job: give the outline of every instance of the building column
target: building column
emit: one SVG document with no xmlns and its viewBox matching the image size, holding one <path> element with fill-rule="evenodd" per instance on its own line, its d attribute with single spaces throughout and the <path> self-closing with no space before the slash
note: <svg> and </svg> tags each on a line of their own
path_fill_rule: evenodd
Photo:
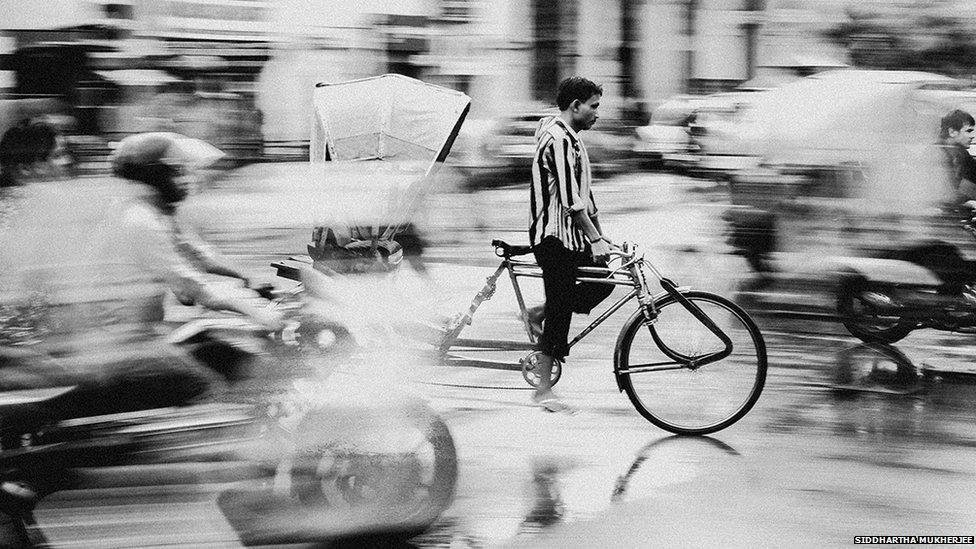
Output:
<svg viewBox="0 0 976 549">
<path fill-rule="evenodd" d="M 692 41 L 689 32 L 689 5 L 697 0 L 644 0 L 637 9 L 638 28 L 637 33 L 640 46 L 635 51 L 634 76 L 644 95 L 645 101 L 652 107 L 673 95 L 687 92 L 687 84 L 691 75 Z"/>
<path fill-rule="evenodd" d="M 619 2 L 609 2 L 605 0 L 578 0 L 576 23 L 577 33 L 576 41 L 578 54 L 575 73 L 588 78 L 602 85 L 604 91 L 601 103 L 601 115 L 610 118 L 618 118 L 623 106 L 621 82 L 622 71 L 619 55 L 621 43 L 622 21 L 622 10 Z"/>
</svg>

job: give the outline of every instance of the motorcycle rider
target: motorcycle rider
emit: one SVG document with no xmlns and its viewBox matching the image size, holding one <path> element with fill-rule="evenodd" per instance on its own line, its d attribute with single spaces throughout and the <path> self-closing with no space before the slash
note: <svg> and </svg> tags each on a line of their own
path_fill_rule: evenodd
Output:
<svg viewBox="0 0 976 549">
<path fill-rule="evenodd" d="M 235 311 L 274 331 L 284 325 L 280 314 L 214 288 L 203 272 L 247 279 L 241 272 L 226 264 L 176 223 L 176 206 L 187 196 L 191 176 L 220 157 L 219 151 L 205 143 L 172 133 L 148 133 L 123 138 L 112 156 L 112 171 L 122 179 L 102 214 L 103 220 L 90 234 L 83 267 L 69 265 L 70 275 L 60 274 L 55 281 L 88 287 L 65 292 L 62 284 L 51 284 L 65 295 L 57 295 L 48 315 L 58 327 L 55 348 L 74 388 L 54 398 L 4 411 L 0 424 L 5 444 L 13 437 L 61 419 L 186 404 L 219 391 L 224 380 L 181 350 L 164 341 L 160 332 L 166 294 L 173 290 L 183 303 L 195 303 L 209 309 Z M 28 509 L 47 480 L 35 472 L 28 483 L 0 483 L 0 509 Z M 0 353 L 0 361 L 13 363 L 32 360 L 31 353 Z"/>
<path fill-rule="evenodd" d="M 220 158 L 220 151 L 206 143 L 177 134 L 155 132 L 134 135 L 121 140 L 112 157 L 113 173 L 129 183 L 109 208 L 115 213 L 94 230 L 89 256 L 97 259 L 92 274 L 101 296 L 87 308 L 86 345 L 99 348 L 85 353 L 106 358 L 97 362 L 116 364 L 117 350 L 123 343 L 127 351 L 121 361 L 126 365 L 114 385 L 126 386 L 133 380 L 136 389 L 122 393 L 129 399 L 116 399 L 115 407 L 134 409 L 180 404 L 220 389 L 220 380 L 210 370 L 191 359 L 182 350 L 160 340 L 160 330 L 165 314 L 164 301 L 171 291 L 185 304 L 196 304 L 211 310 L 237 312 L 275 332 L 283 326 L 281 314 L 219 289 L 203 273 L 209 273 L 247 280 L 245 275 L 224 261 L 177 221 L 175 208 L 188 196 L 190 184 L 200 171 Z M 138 387 L 144 376 L 161 390 L 148 393 Z"/>
<path fill-rule="evenodd" d="M 976 207 L 976 162 L 968 151 L 976 134 L 976 120 L 967 112 L 955 108 L 940 119 L 938 146 L 942 153 L 942 164 L 947 198 L 944 209 L 955 219 L 964 218 L 972 224 L 973 211 Z M 928 240 L 898 252 L 892 257 L 919 265 L 935 273 L 942 282 L 938 292 L 944 296 L 961 296 L 971 307 L 976 307 L 976 294 L 971 286 L 976 280 L 976 263 L 966 259 L 955 245 L 939 240 Z"/>
<path fill-rule="evenodd" d="M 950 198 L 949 208 L 953 214 L 968 220 L 973 217 L 973 212 L 976 207 L 976 161 L 968 151 L 976 134 L 976 121 L 970 113 L 955 108 L 940 119 L 939 144 L 944 156 L 944 165 Z M 940 293 L 952 295 L 961 295 L 972 305 L 976 306 L 976 295 L 971 286 L 976 279 L 976 264 L 964 258 L 954 244 L 938 241 L 930 241 L 907 250 L 904 259 L 928 268 L 937 274 L 943 283 Z"/>
<path fill-rule="evenodd" d="M 957 109 L 943 116 L 940 123 L 940 144 L 945 155 L 947 172 L 951 188 L 955 193 L 956 198 L 963 203 L 967 201 L 976 200 L 976 162 L 970 154 L 969 149 L 976 134 L 976 120 L 967 112 Z"/>
</svg>

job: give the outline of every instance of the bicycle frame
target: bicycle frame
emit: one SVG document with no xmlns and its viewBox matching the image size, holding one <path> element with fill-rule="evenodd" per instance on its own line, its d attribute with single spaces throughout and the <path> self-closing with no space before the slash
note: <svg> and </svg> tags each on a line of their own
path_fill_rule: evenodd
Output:
<svg viewBox="0 0 976 549">
<path fill-rule="evenodd" d="M 504 257 L 501 262 L 472 301 L 467 311 L 449 326 L 440 346 L 441 353 L 446 353 L 453 345 L 514 350 L 523 349 L 533 349 L 536 341 L 529 322 L 524 299 L 519 282 L 519 278 L 542 278 L 542 270 L 535 262 Z M 732 353 L 732 340 L 696 305 L 681 294 L 683 289 L 662 275 L 652 264 L 641 257 L 621 255 L 622 263 L 619 267 L 579 267 L 576 282 L 585 282 L 627 286 L 631 287 L 630 291 L 611 305 L 584 328 L 567 344 L 570 349 L 627 303 L 636 297 L 649 325 L 657 321 L 656 303 L 670 295 L 723 342 L 724 348 L 716 352 L 696 357 L 684 355 L 670 348 L 652 331 L 652 335 L 657 346 L 672 362 L 649 364 L 628 368 L 626 372 L 637 372 L 687 368 L 696 369 L 706 364 L 723 359 Z M 529 339 L 528 345 L 515 342 L 488 340 L 462 340 L 457 337 L 465 325 L 469 325 L 475 312 L 485 300 L 491 299 L 497 288 L 497 282 L 503 272 L 507 272 L 511 281 L 524 327 Z M 653 295 L 649 290 L 644 271 L 645 267 L 656 277 L 664 291 Z"/>
</svg>

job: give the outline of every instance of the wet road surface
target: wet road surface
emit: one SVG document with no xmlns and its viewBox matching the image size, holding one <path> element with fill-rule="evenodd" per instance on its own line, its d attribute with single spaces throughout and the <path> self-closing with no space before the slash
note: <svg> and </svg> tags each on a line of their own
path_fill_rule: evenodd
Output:
<svg viewBox="0 0 976 549">
<path fill-rule="evenodd" d="M 575 348 L 557 390 L 581 412 L 573 416 L 543 413 L 529 405 L 529 391 L 519 372 L 440 366 L 417 368 L 416 386 L 447 419 L 459 448 L 461 475 L 456 503 L 433 533 L 414 541 L 420 547 L 542 546 L 546 547 L 733 546 L 840 546 L 852 544 L 854 535 L 951 534 L 973 535 L 976 525 L 976 378 L 924 375 L 923 362 L 936 357 L 959 370 L 976 351 L 970 336 L 917 332 L 893 349 L 869 348 L 845 334 L 840 325 L 798 321 L 767 315 L 757 308 L 752 310 L 766 335 L 770 365 L 766 388 L 754 411 L 731 428 L 704 439 L 673 437 L 644 421 L 616 387 L 611 373 L 613 344 L 624 316 L 619 313 Z M 749 275 L 743 259 L 729 254 L 721 214 L 728 206 L 728 196 L 720 184 L 664 174 L 624 176 L 595 187 L 603 224 L 612 238 L 637 240 L 655 263 L 678 282 L 731 296 Z M 467 304 L 495 263 L 488 242 L 494 237 L 524 243 L 524 188 L 435 195 L 428 218 L 432 278 L 456 298 L 453 311 Z M 483 305 L 465 336 L 521 338 L 511 290 L 503 283 L 494 299 Z M 530 303 L 540 300 L 541 288 L 528 289 Z"/>
<path fill-rule="evenodd" d="M 972 336 L 917 332 L 892 349 L 866 347 L 843 333 L 842 326 L 770 316 L 757 307 L 751 310 L 765 333 L 770 362 L 766 388 L 756 407 L 740 423 L 709 437 L 674 437 L 643 420 L 616 387 L 612 374 L 613 345 L 626 314 L 617 314 L 575 348 L 556 391 L 580 411 L 574 415 L 545 413 L 530 405 L 530 392 L 519 372 L 417 363 L 409 369 L 410 388 L 426 397 L 452 428 L 461 464 L 456 501 L 432 531 L 412 541 L 413 546 L 436 548 L 527 547 L 667 547 L 848 546 L 859 535 L 976 535 L 976 378 L 926 373 L 922 363 L 933 358 L 961 370 L 976 352 Z M 616 238 L 640 241 L 649 257 L 676 281 L 732 297 L 748 275 L 743 259 L 728 253 L 721 214 L 729 202 L 722 186 L 661 173 L 602 181 L 594 189 L 607 233 Z M 524 243 L 525 189 L 498 189 L 471 194 L 447 193 L 433 196 L 428 218 L 430 284 L 439 290 L 438 306 L 449 312 L 465 306 L 497 263 L 488 242 L 494 237 Z M 186 213 L 218 247 L 246 265 L 258 280 L 274 280 L 268 261 L 303 252 L 310 230 L 307 219 L 295 219 L 293 198 L 301 187 L 278 188 L 272 182 L 230 181 L 194 199 Z M 521 338 L 512 292 L 503 284 L 494 298 L 483 305 L 465 336 Z M 541 285 L 527 290 L 530 303 L 541 300 Z M 203 520 L 223 532 L 219 518 Z M 495 358 L 516 361 L 520 353 Z"/>
</svg>

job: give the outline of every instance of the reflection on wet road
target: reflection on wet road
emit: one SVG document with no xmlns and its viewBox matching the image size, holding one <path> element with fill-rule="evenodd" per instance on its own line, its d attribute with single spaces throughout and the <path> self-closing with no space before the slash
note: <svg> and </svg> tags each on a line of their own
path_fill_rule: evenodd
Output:
<svg viewBox="0 0 976 549">
<path fill-rule="evenodd" d="M 769 340 L 773 357 L 768 386 L 756 408 L 740 423 L 709 438 L 670 437 L 641 422 L 614 389 L 595 380 L 608 377 L 607 366 L 569 370 L 563 392 L 584 410 L 571 418 L 545 415 L 522 405 L 526 395 L 487 397 L 482 390 L 468 389 L 468 410 L 463 410 L 464 395 L 454 395 L 448 408 L 462 461 L 462 480 L 458 499 L 440 531 L 415 541 L 421 547 L 489 547 L 503 545 L 552 547 L 645 546 L 649 543 L 689 546 L 724 545 L 836 545 L 849 543 L 854 534 L 938 531 L 967 535 L 976 515 L 976 485 L 974 405 L 976 383 L 926 372 L 897 349 L 864 346 L 842 337 L 832 340 L 779 338 Z M 792 525 L 796 532 L 785 536 L 783 524 Z"/>
</svg>

